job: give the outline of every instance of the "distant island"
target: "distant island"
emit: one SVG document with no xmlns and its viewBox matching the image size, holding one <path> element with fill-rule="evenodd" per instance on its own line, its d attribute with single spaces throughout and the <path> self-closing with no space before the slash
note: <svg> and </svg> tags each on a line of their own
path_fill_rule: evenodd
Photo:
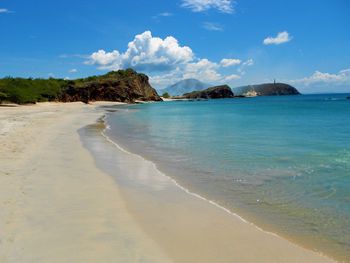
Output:
<svg viewBox="0 0 350 263">
<path fill-rule="evenodd" d="M 80 101 L 87 103 L 90 101 L 110 101 L 132 103 L 136 101 L 160 101 L 162 100 L 155 90 L 149 83 L 149 79 L 147 75 L 138 73 L 131 68 L 126 70 L 113 71 L 104 75 L 72 80 L 68 80 L 51 78 L 47 79 L 17 78 L 7 77 L 0 80 L 0 102 L 8 102 L 20 104 L 26 104 L 49 101 L 68 102 L 73 102 Z"/>
<path fill-rule="evenodd" d="M 195 91 L 200 91 L 208 88 L 212 86 L 212 85 L 204 83 L 196 79 L 184 79 L 168 87 L 163 89 L 159 89 L 158 92 L 162 95 L 167 93 L 171 96 L 180 96 L 186 93 L 189 93 Z"/>
<path fill-rule="evenodd" d="M 192 91 L 194 92 L 184 94 L 181 98 L 190 99 L 213 99 L 230 98 L 234 98 L 234 93 L 233 93 L 231 88 L 227 85 L 222 85 L 220 86 L 216 86 L 200 91 Z"/>
<path fill-rule="evenodd" d="M 264 83 L 266 84 L 252 85 L 244 86 L 235 88 L 234 91 L 237 95 L 245 96 L 249 97 L 260 96 L 271 96 L 292 95 L 300 95 L 300 92 L 295 88 L 287 84 L 283 83 Z"/>
<path fill-rule="evenodd" d="M 263 96 L 270 96 L 293 95 L 300 95 L 299 91 L 295 88 L 287 84 L 281 83 L 265 83 L 267 84 L 253 85 L 246 86 L 235 88 L 233 93 L 232 89 L 227 85 L 223 85 L 211 87 L 204 90 L 194 91 L 186 93 L 181 96 L 174 96 L 173 99 L 208 99 L 231 98 L 235 98 Z"/>
<path fill-rule="evenodd" d="M 211 97 L 208 92 L 200 93 L 202 91 L 208 91 L 208 89 L 212 89 L 220 86 L 213 87 L 198 80 L 194 79 L 185 79 L 172 85 L 167 88 L 158 90 L 159 93 L 166 98 L 171 97 L 176 99 L 183 98 L 189 98 L 193 99 L 194 97 L 199 98 Z M 267 96 L 295 95 L 301 94 L 298 90 L 290 85 L 283 83 L 278 83 L 269 83 L 243 86 L 239 87 L 233 89 L 234 97 L 244 97 Z"/>
</svg>

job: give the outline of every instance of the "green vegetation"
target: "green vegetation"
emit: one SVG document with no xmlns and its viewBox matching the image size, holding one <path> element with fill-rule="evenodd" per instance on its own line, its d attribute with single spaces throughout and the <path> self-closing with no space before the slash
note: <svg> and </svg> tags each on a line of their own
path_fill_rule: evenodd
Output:
<svg viewBox="0 0 350 263">
<path fill-rule="evenodd" d="M 168 92 L 164 92 L 166 93 L 163 93 L 162 97 L 165 98 L 170 98 L 170 96 Z"/>
<path fill-rule="evenodd" d="M 33 79 L 29 78 L 29 79 L 7 77 L 0 80 L 0 102 L 5 101 L 21 104 L 33 103 L 40 102 L 57 100 L 63 88 L 66 84 L 66 81 L 61 79 Z"/>
<path fill-rule="evenodd" d="M 46 79 L 19 78 L 7 77 L 0 79 L 0 103 L 9 102 L 20 104 L 29 104 L 38 102 L 55 101 L 75 101 L 80 100 L 86 102 L 89 100 L 91 91 L 103 88 L 108 94 L 110 99 L 117 99 L 129 91 L 128 86 L 136 87 L 134 83 L 136 79 L 143 82 L 139 85 L 148 83 L 148 77 L 143 74 L 139 74 L 131 69 L 123 70 L 113 71 L 101 76 L 94 76 L 73 80 L 56 79 L 52 78 Z M 114 97 L 112 97 L 110 89 L 114 89 L 115 87 L 119 88 L 113 93 Z M 97 97 L 100 94 L 93 94 Z M 130 98 L 122 98 L 127 100 Z"/>
<path fill-rule="evenodd" d="M 7 100 L 8 99 L 8 95 L 2 92 L 0 92 L 0 103 L 2 103 L 2 102 Z"/>
</svg>

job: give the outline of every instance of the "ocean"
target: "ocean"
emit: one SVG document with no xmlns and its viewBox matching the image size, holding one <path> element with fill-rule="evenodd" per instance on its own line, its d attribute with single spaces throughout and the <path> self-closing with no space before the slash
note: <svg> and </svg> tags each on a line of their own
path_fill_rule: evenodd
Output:
<svg viewBox="0 0 350 263">
<path fill-rule="evenodd" d="M 305 247 L 321 252 L 350 263 L 350 100 L 346 99 L 349 94 L 314 95 L 263 97 L 198 101 L 178 101 L 119 106 L 109 110 L 105 119 L 107 128 L 105 134 L 123 148 L 155 163 L 158 169 L 175 180 L 182 186 L 240 215 L 245 219 L 268 231 L 276 233 Z"/>
</svg>

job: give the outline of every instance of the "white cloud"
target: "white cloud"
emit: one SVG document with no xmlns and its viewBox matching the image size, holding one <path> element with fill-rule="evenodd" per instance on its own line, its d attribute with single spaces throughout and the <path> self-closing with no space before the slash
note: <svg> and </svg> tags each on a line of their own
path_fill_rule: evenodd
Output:
<svg viewBox="0 0 350 263">
<path fill-rule="evenodd" d="M 168 86 L 173 83 L 183 79 L 192 78 L 198 79 L 204 82 L 213 84 L 217 83 L 222 84 L 230 83 L 241 78 L 241 76 L 237 74 L 228 74 L 230 75 L 219 73 L 222 66 L 218 63 L 213 62 L 207 59 L 199 59 L 187 64 L 183 67 L 180 67 L 169 73 L 163 75 L 151 76 L 150 79 L 151 84 L 157 87 L 164 87 Z"/>
<path fill-rule="evenodd" d="M 69 73 L 77 73 L 79 71 L 76 69 L 73 69 L 69 70 Z"/>
<path fill-rule="evenodd" d="M 212 62 L 207 59 L 200 59 L 198 62 L 190 63 L 186 65 L 185 72 L 183 75 L 184 79 L 191 78 L 196 78 L 200 77 L 201 80 L 205 82 L 214 82 L 219 81 L 222 77 L 220 73 L 218 71 L 219 65 L 216 63 Z"/>
<path fill-rule="evenodd" d="M 157 20 L 162 17 L 170 17 L 174 15 L 173 13 L 167 12 L 163 12 L 161 13 L 160 13 L 156 15 L 155 15 L 151 18 L 156 19 L 157 19 Z"/>
<path fill-rule="evenodd" d="M 178 68 L 166 74 L 156 75 L 150 76 L 150 83 L 156 87 L 166 87 L 179 81 L 183 79 L 183 77 L 182 70 L 181 70 Z"/>
<path fill-rule="evenodd" d="M 206 58 L 197 58 L 190 47 L 180 45 L 177 39 L 171 36 L 162 39 L 158 37 L 153 37 L 150 31 L 145 32 L 135 36 L 134 40 L 129 43 L 127 49 L 123 52 L 116 50 L 109 52 L 102 50 L 95 52 L 90 55 L 85 63 L 91 65 L 96 65 L 99 69 L 106 70 L 115 70 L 128 68 L 130 67 L 143 72 L 149 75 L 151 83 L 157 87 L 164 87 L 178 80 L 189 78 L 196 78 L 209 83 L 223 83 L 230 82 L 239 78 L 240 76 L 228 71 L 228 67 L 241 64 L 241 60 L 236 58 L 225 58 L 218 62 L 213 62 Z M 251 59 L 244 62 L 240 67 L 245 67 L 253 64 L 253 60 Z M 225 74 L 221 73 L 224 68 Z"/>
<path fill-rule="evenodd" d="M 157 15 L 163 17 L 168 17 L 173 16 L 173 14 L 169 12 L 164 12 Z"/>
<path fill-rule="evenodd" d="M 229 59 L 225 58 L 221 60 L 220 65 L 223 67 L 228 67 L 236 65 L 238 65 L 242 62 L 241 61 L 240 59 Z"/>
<path fill-rule="evenodd" d="M 302 84 L 306 86 L 317 84 L 332 84 L 337 85 L 350 84 L 350 69 L 345 69 L 343 70 L 342 70 L 337 73 L 326 73 L 318 71 L 316 71 L 310 76 L 295 80 L 290 81 L 293 83 Z"/>
<path fill-rule="evenodd" d="M 254 64 L 254 60 L 253 59 L 249 59 L 241 64 L 243 65 L 241 66 L 253 66 Z"/>
<path fill-rule="evenodd" d="M 236 74 L 232 74 L 227 76 L 223 79 L 227 82 L 230 82 L 241 78 L 241 76 Z"/>
<path fill-rule="evenodd" d="M 218 23 L 206 22 L 203 23 L 203 28 L 209 31 L 223 31 L 224 29 L 222 25 Z"/>
<path fill-rule="evenodd" d="M 91 54 L 88 64 L 97 64 L 101 66 L 101 68 L 111 68 L 116 67 L 116 69 L 118 69 L 121 61 L 120 60 L 120 53 L 116 50 L 115 50 L 111 52 L 107 52 L 103 50 L 100 50 Z"/>
<path fill-rule="evenodd" d="M 247 72 L 245 72 L 245 68 L 249 67 L 254 65 L 254 60 L 250 58 L 250 59 L 247 60 L 242 63 L 240 67 L 239 67 L 237 71 L 242 75 L 243 75 Z"/>
<path fill-rule="evenodd" d="M 89 60 L 86 64 L 98 65 L 102 69 L 111 69 L 116 70 L 131 67 L 137 70 L 159 70 L 159 71 L 172 69 L 181 64 L 183 64 L 193 60 L 194 55 L 191 49 L 186 46 L 180 46 L 177 40 L 171 36 L 166 37 L 164 40 L 157 37 L 153 37 L 150 31 L 147 31 L 139 35 L 136 35 L 133 41 L 128 44 L 128 48 L 123 54 L 116 50 L 109 52 L 102 50 L 97 51 L 90 55 Z"/>
<path fill-rule="evenodd" d="M 9 10 L 4 8 L 0 8 L 0 13 L 10 13 L 10 11 Z"/>
<path fill-rule="evenodd" d="M 271 44 L 277 45 L 291 41 L 292 38 L 287 31 L 283 31 L 283 32 L 278 33 L 276 37 L 268 37 L 264 39 L 263 44 L 268 45 L 273 45 Z"/>
<path fill-rule="evenodd" d="M 193 78 L 198 79 L 204 82 L 214 84 L 218 83 L 221 84 L 225 84 L 230 83 L 236 80 L 241 78 L 241 76 L 237 74 L 233 74 L 227 75 L 220 73 L 220 66 L 213 62 L 208 61 L 204 58 L 205 63 L 201 60 L 195 63 L 190 63 L 184 68 L 180 68 L 168 74 L 152 76 L 150 78 L 150 83 L 156 87 L 165 87 L 178 81 L 189 78 Z"/>
<path fill-rule="evenodd" d="M 182 7 L 188 8 L 192 10 L 194 12 L 202 12 L 206 11 L 210 9 L 215 9 L 223 13 L 233 13 L 234 11 L 234 1 L 230 0 L 182 0 Z"/>
</svg>

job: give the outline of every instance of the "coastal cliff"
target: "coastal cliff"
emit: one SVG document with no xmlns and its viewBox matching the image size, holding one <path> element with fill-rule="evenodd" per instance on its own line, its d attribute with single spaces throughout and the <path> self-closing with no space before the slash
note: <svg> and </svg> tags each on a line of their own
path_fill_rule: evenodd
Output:
<svg viewBox="0 0 350 263">
<path fill-rule="evenodd" d="M 124 71 L 122 70 L 109 72 L 106 75 L 73 81 L 68 83 L 67 87 L 63 89 L 62 95 L 60 97 L 60 101 L 67 102 L 81 101 L 85 102 L 92 101 L 106 101 L 129 102 L 135 102 L 136 100 L 145 101 L 162 101 L 155 89 L 152 88 L 148 80 L 148 76 L 136 72 L 133 70 L 129 69 Z"/>
<path fill-rule="evenodd" d="M 192 91 L 194 92 L 184 94 L 183 97 L 187 99 L 212 99 L 229 98 L 233 98 L 234 94 L 231 89 L 228 85 L 223 85 L 219 86 L 215 86 L 201 91 Z"/>
<path fill-rule="evenodd" d="M 291 95 L 300 95 L 300 92 L 295 88 L 287 84 L 281 83 L 265 83 L 267 84 L 251 85 L 239 87 L 234 89 L 236 94 L 239 95 L 251 97 L 256 96 L 270 96 Z"/>
<path fill-rule="evenodd" d="M 149 83 L 148 76 L 138 73 L 130 68 L 126 70 L 113 71 L 103 75 L 73 80 L 53 79 L 55 78 L 45 79 L 33 79 L 15 78 L 9 77 L 0 79 L 0 101 L 9 102 L 20 104 L 32 103 L 48 101 L 73 102 L 80 101 L 87 103 L 90 101 L 111 101 L 132 103 L 136 101 L 162 101 L 154 88 Z"/>
</svg>

